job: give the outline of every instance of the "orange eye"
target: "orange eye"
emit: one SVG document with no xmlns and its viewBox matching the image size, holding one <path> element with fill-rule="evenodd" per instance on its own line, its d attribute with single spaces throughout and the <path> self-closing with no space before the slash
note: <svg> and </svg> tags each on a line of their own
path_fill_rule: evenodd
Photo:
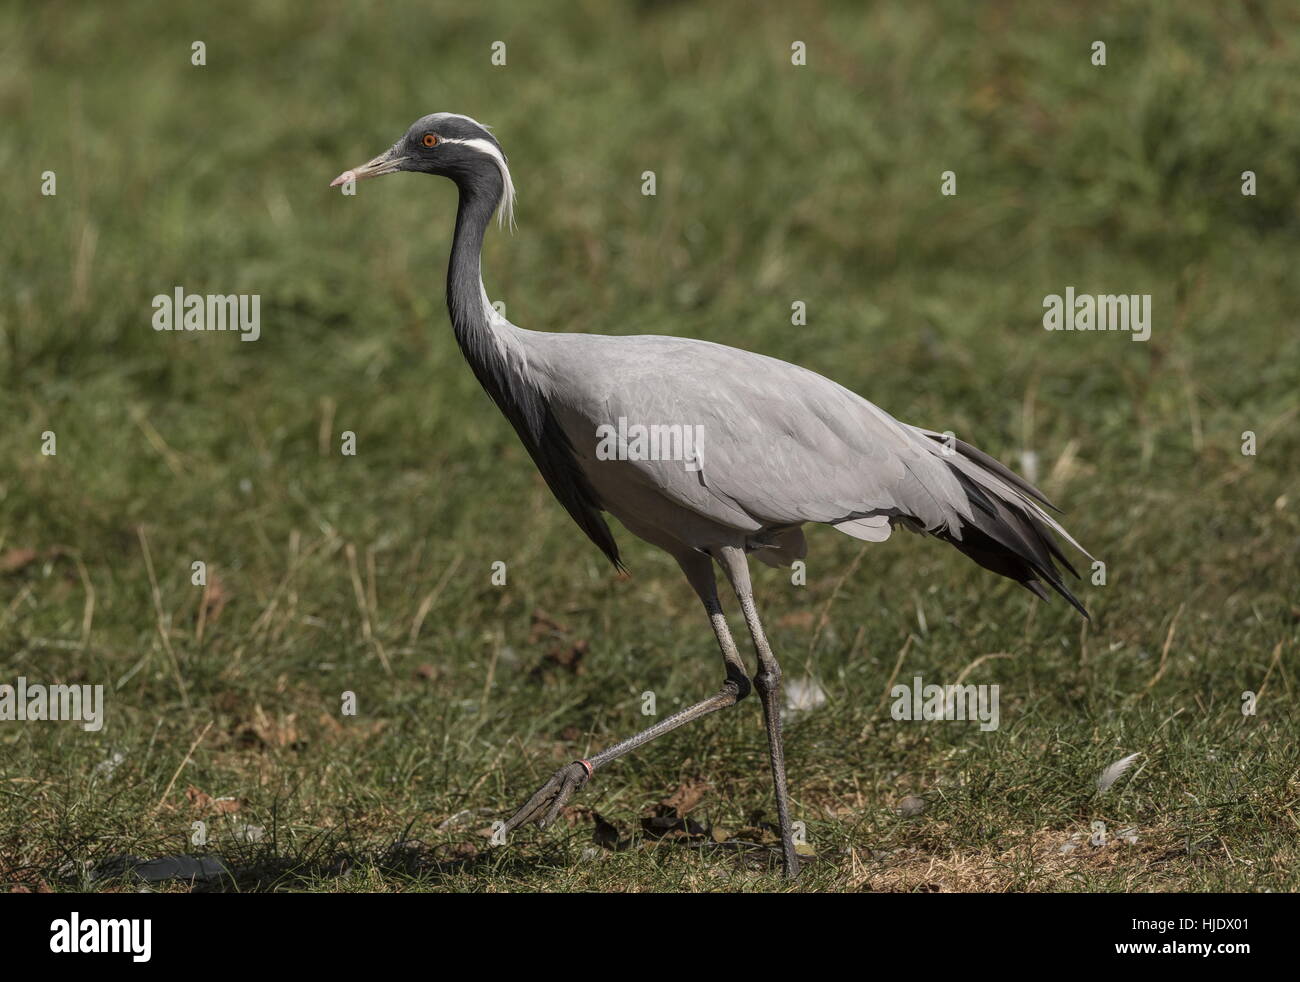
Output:
<svg viewBox="0 0 1300 982">
<path fill-rule="evenodd" d="M 430 148 L 434 147 L 438 142 L 438 138 L 435 134 L 427 133 L 423 137 L 423 145 Z"/>
</svg>

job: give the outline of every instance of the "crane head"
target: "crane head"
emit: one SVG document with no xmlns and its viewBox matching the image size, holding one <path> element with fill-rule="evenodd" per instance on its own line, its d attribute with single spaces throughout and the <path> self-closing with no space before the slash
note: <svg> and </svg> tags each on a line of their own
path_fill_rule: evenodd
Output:
<svg viewBox="0 0 1300 982">
<path fill-rule="evenodd" d="M 466 116 L 449 113 L 436 113 L 422 117 L 410 126 L 404 136 L 386 151 L 364 164 L 343 172 L 331 182 L 330 187 L 403 171 L 414 171 L 449 177 L 462 188 L 498 196 L 503 201 L 499 218 L 513 220 L 514 189 L 505 155 L 499 143 L 487 127 Z"/>
</svg>

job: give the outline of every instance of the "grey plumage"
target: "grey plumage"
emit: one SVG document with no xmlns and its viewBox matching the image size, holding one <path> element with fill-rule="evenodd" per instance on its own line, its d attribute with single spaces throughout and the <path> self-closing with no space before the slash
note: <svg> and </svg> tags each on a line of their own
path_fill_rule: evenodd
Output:
<svg viewBox="0 0 1300 982">
<path fill-rule="evenodd" d="M 336 179 L 335 184 L 406 170 L 447 176 L 461 192 L 447 279 L 447 303 L 455 338 L 478 380 L 514 428 L 551 490 L 586 535 L 621 569 L 619 549 L 602 513 L 614 515 L 629 531 L 672 554 L 703 602 L 725 661 L 726 678 L 718 693 L 593 756 L 560 769 L 505 825 L 508 831 L 532 821 L 545 825 L 599 767 L 665 732 L 745 698 L 753 684 L 762 699 L 787 876 L 796 874 L 781 735 L 781 671 L 761 629 L 745 559 L 750 552 L 768 565 L 785 566 L 807 555 L 804 524 L 825 524 L 866 541 L 883 541 L 898 525 L 946 541 L 983 566 L 1048 599 L 1048 586 L 1087 614 L 1062 580 L 1057 561 L 1073 573 L 1055 536 L 1079 547 L 1045 509 L 1054 507 L 1029 483 L 972 445 L 903 423 L 841 385 L 801 367 L 741 349 L 693 339 L 534 332 L 517 327 L 494 313 L 479 275 L 482 240 L 492 215 L 512 216 L 514 187 L 502 147 L 486 128 L 465 116 L 441 113 L 419 119 L 389 151 Z M 600 433 L 628 422 L 640 427 L 688 427 L 703 441 L 689 462 L 676 455 L 603 454 Z M 734 644 L 717 595 L 713 562 L 722 568 L 737 594 L 760 664 L 751 680 Z"/>
<path fill-rule="evenodd" d="M 604 507 L 632 530 L 653 542 L 696 550 L 736 544 L 772 565 L 787 565 L 807 552 L 799 527 L 818 522 L 870 541 L 881 541 L 899 523 L 946 540 L 982 564 L 1044 595 L 1039 583 L 1046 582 L 1082 611 L 1052 561 L 1065 559 L 1051 534 L 1073 541 L 1040 504 L 1043 495 L 990 458 L 961 441 L 948 457 L 940 435 L 901 423 L 859 396 L 820 375 L 766 356 L 707 342 L 676 338 L 518 333 L 535 381 L 560 419 Z M 692 473 L 675 460 L 598 461 L 588 452 L 597 426 L 619 419 L 678 422 L 700 426 L 704 435 L 703 467 Z"/>
</svg>

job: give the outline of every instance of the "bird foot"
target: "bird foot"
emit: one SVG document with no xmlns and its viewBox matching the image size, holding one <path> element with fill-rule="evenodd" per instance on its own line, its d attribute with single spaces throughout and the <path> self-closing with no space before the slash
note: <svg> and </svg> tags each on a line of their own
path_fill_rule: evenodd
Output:
<svg viewBox="0 0 1300 982">
<path fill-rule="evenodd" d="M 583 761 L 576 761 L 558 770 L 505 824 L 504 831 L 508 833 L 524 825 L 535 822 L 542 829 L 554 822 L 562 808 L 574 792 L 586 784 L 590 777 L 590 765 Z"/>
</svg>

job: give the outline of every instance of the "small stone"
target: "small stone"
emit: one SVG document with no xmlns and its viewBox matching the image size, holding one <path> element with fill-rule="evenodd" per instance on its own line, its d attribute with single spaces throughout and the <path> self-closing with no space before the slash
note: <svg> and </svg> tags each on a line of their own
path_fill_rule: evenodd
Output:
<svg viewBox="0 0 1300 982">
<path fill-rule="evenodd" d="M 909 818 L 918 816 L 923 813 L 927 805 L 926 799 L 918 796 L 907 796 L 900 801 L 896 809 L 897 813 L 902 817 Z"/>
</svg>

